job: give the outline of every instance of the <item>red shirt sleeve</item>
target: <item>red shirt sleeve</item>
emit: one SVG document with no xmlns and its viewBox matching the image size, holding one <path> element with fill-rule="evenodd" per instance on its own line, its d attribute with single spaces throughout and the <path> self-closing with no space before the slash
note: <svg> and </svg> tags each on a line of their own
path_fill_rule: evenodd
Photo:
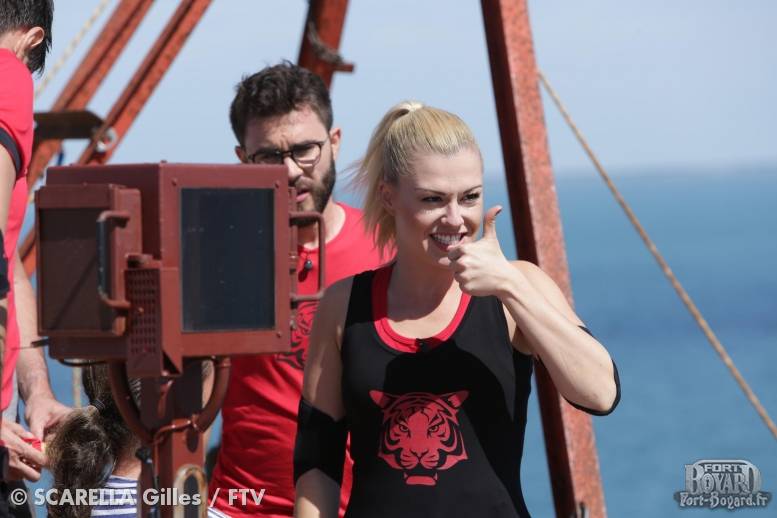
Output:
<svg viewBox="0 0 777 518">
<path fill-rule="evenodd" d="M 4 244 L 5 253 L 9 260 L 8 279 L 11 289 L 8 295 L 8 312 L 4 358 L 4 368 L 2 374 L 2 388 L 0 392 L 0 408 L 5 409 L 9 403 L 13 392 L 13 374 L 19 352 L 20 340 L 16 316 L 13 288 L 14 268 L 13 260 L 20 230 L 23 222 L 27 199 L 27 189 L 26 176 L 31 158 L 33 138 L 33 86 L 31 74 L 26 67 L 13 53 L 6 49 L 0 49 L 0 126 L 14 141 L 23 165 L 17 173 L 8 214 Z"/>
<path fill-rule="evenodd" d="M 0 102 L 0 127 L 6 131 L 14 140 L 21 158 L 22 169 L 17 173 L 17 177 L 25 175 L 31 158 L 33 138 L 33 84 L 31 74 L 25 65 L 10 51 L 6 49 L 0 49 Z"/>
</svg>

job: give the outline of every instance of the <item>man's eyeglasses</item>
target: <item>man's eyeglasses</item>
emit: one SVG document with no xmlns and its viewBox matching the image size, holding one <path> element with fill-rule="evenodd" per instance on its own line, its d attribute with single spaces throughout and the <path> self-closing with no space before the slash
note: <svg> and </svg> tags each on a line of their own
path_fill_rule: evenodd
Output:
<svg viewBox="0 0 777 518">
<path fill-rule="evenodd" d="M 282 164 L 286 157 L 290 157 L 299 167 L 303 168 L 312 167 L 318 163 L 322 154 L 322 148 L 326 141 L 309 142 L 292 146 L 289 150 L 269 150 L 261 149 L 251 155 L 246 156 L 247 161 L 256 164 Z"/>
</svg>

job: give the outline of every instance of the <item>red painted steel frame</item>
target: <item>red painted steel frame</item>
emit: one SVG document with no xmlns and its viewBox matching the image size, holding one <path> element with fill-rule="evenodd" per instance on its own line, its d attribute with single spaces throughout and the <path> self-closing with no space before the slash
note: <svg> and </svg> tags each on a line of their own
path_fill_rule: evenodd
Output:
<svg viewBox="0 0 777 518">
<path fill-rule="evenodd" d="M 490 60 L 496 105 L 499 121 L 512 217 L 519 257 L 536 263 L 557 282 L 571 302 L 572 298 L 561 224 L 548 147 L 526 0 L 481 0 Z M 537 385 L 557 517 L 577 516 L 583 505 L 591 518 L 604 518 L 606 514 L 591 420 L 588 415 L 573 408 L 559 395 L 544 367 L 537 364 Z"/>
<path fill-rule="evenodd" d="M 103 125 L 79 159 L 78 164 L 99 163 L 106 163 L 149 98 L 211 2 L 211 0 L 181 0 L 180 4 L 110 112 L 106 117 Z M 113 130 L 115 136 L 109 149 L 101 152 L 99 148 L 100 139 L 108 134 L 109 130 Z"/>
<path fill-rule="evenodd" d="M 152 0 L 122 0 L 113 13 L 94 43 L 53 105 L 50 111 L 81 109 L 85 108 L 116 61 L 152 4 Z M 28 179 L 31 185 L 37 180 L 44 168 L 61 147 L 61 140 L 49 140 L 36 144 L 31 163 Z"/>
<path fill-rule="evenodd" d="M 311 0 L 307 21 L 312 16 L 319 37 L 322 42 L 335 51 L 339 48 L 348 4 L 348 0 Z M 303 36 L 298 61 L 299 65 L 319 75 L 327 86 L 330 87 L 336 66 L 318 57 L 308 38 L 306 25 L 303 29 Z"/>
<path fill-rule="evenodd" d="M 181 0 L 180 4 L 155 43 L 106 118 L 103 125 L 79 159 L 77 164 L 98 163 L 106 163 L 170 66 L 190 34 L 210 4 L 212 0 Z M 30 274 L 34 269 L 34 242 L 25 249 L 25 268 Z M 98 148 L 101 137 L 113 130 L 112 147 L 101 153 Z M 29 236 L 23 245 L 27 245 L 27 241 L 35 238 Z M 142 19 L 144 13 L 141 13 L 138 19 Z"/>
<path fill-rule="evenodd" d="M 53 105 L 51 111 L 70 110 L 85 108 L 116 61 L 152 4 L 154 0 L 122 0 L 116 8 L 90 49 Z M 28 185 L 33 186 L 51 159 L 61 148 L 61 140 L 47 140 L 35 143 L 28 176 Z M 35 235 L 33 230 L 26 237 L 19 249 L 27 274 L 32 274 L 36 267 L 36 255 L 34 251 Z"/>
</svg>

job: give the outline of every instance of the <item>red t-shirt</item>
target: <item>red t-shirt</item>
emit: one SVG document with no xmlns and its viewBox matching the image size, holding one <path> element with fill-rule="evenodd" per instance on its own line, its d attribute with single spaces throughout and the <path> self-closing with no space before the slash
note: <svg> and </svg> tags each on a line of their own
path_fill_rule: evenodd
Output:
<svg viewBox="0 0 777 518">
<path fill-rule="evenodd" d="M 2 373 L 2 390 L 0 396 L 0 407 L 4 410 L 10 402 L 13 391 L 13 376 L 19 352 L 19 332 L 15 309 L 13 281 L 14 271 L 14 256 L 26 209 L 28 192 L 26 176 L 31 158 L 33 138 L 33 82 L 29 69 L 8 49 L 0 49 L 0 118 L 0 127 L 12 137 L 16 144 L 21 159 L 22 167 L 15 180 L 4 238 L 4 249 L 8 262 L 8 279 L 10 286 L 7 304 L 8 309 L 5 348 Z"/>
<path fill-rule="evenodd" d="M 290 353 L 237 358 L 233 360 L 230 384 L 222 410 L 222 441 L 217 462 L 210 485 L 211 498 L 218 492 L 215 507 L 233 516 L 258 515 L 269 517 L 292 516 L 294 502 L 293 453 L 304 366 L 311 326 L 317 303 L 300 303 L 297 329 L 291 334 L 292 348 Z M 326 286 L 339 280 L 376 267 L 380 264 L 380 257 L 371 237 L 365 232 L 361 219 L 361 211 L 339 203 L 345 211 L 346 218 L 342 229 L 326 246 Z M 298 291 L 304 295 L 316 291 L 318 269 L 318 249 L 300 249 Z M 350 458 L 348 458 L 344 476 L 340 515 L 344 514 L 351 483 Z M 242 489 L 265 490 L 260 506 L 255 504 L 249 492 L 244 504 L 240 493 L 232 492 L 233 498 L 230 504 L 230 489 Z M 314 268 L 305 271 L 303 266 L 309 258 Z"/>
</svg>

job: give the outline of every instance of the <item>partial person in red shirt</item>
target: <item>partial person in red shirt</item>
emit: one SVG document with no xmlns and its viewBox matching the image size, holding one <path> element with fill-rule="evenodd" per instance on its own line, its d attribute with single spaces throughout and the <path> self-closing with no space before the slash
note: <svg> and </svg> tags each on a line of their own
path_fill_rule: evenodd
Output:
<svg viewBox="0 0 777 518">
<path fill-rule="evenodd" d="M 50 388 L 43 350 L 30 348 L 30 343 L 37 339 L 35 298 L 31 285 L 19 258 L 17 242 L 24 218 L 28 194 L 27 175 L 32 153 L 33 129 L 33 83 L 31 73 L 42 71 L 51 43 L 51 27 L 53 16 L 53 2 L 49 0 L 0 0 L 0 118 L 0 229 L 3 233 L 4 252 L 9 264 L 8 277 L 11 290 L 8 295 L 6 340 L 2 358 L 2 389 L 0 405 L 3 411 L 2 440 L 9 453 L 9 479 L 38 480 L 45 456 L 23 440 L 42 439 L 46 430 L 55 426 L 71 409 L 56 401 Z M 19 394 L 25 403 L 25 416 L 31 431 L 24 430 L 16 421 L 16 388 L 14 373 L 18 379 Z"/>
<path fill-rule="evenodd" d="M 289 184 L 296 187 L 298 210 L 322 212 L 326 231 L 325 285 L 380 265 L 380 256 L 362 223 L 362 211 L 334 201 L 332 196 L 336 175 L 335 165 L 341 140 L 341 128 L 334 127 L 330 96 L 322 80 L 314 74 L 289 62 L 266 68 L 240 82 L 230 110 L 231 125 L 237 139 L 236 154 L 242 163 L 285 164 L 289 170 Z M 310 329 L 318 303 L 303 303 L 300 307 L 289 353 L 238 358 L 233 361 L 230 384 L 223 408 L 222 442 L 210 486 L 211 497 L 215 497 L 215 507 L 231 515 L 292 516 L 294 503 L 293 454 L 298 409 Z M 311 221 L 299 227 L 298 292 L 307 294 L 316 292 L 320 260 L 316 225 Z M 344 487 L 341 500 L 341 511 L 343 515 L 350 488 L 350 461 L 346 460 Z M 260 503 L 255 502 L 251 493 L 244 499 L 238 489 L 254 489 L 257 495 L 264 490 Z"/>
</svg>

